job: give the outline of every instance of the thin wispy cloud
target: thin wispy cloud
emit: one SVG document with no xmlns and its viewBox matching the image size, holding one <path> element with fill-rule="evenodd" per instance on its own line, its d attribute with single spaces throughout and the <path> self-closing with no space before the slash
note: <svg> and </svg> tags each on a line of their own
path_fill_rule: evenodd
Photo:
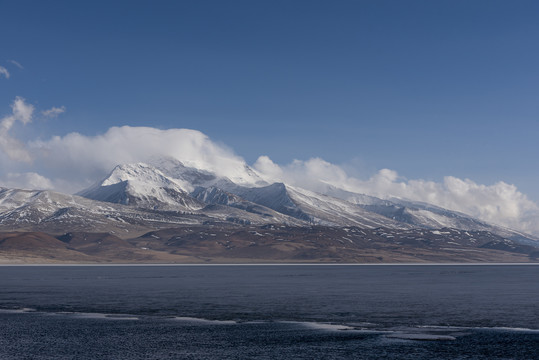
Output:
<svg viewBox="0 0 539 360">
<path fill-rule="evenodd" d="M 18 62 L 14 60 L 8 60 L 8 62 L 9 62 L 16 66 L 20 69 L 21 69 L 21 70 L 25 68 Z"/>
<path fill-rule="evenodd" d="M 60 107 L 53 107 L 50 109 L 42 111 L 41 113 L 44 117 L 51 118 L 55 118 L 66 111 L 65 105 Z"/>
<path fill-rule="evenodd" d="M 4 67 L 0 66 L 0 79 L 3 75 L 6 78 L 10 78 L 10 74 L 8 70 Z"/>
</svg>

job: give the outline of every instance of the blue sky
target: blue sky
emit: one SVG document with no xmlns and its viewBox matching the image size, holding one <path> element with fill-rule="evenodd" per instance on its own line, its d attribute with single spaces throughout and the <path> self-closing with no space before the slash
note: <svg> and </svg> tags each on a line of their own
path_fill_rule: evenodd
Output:
<svg viewBox="0 0 539 360">
<path fill-rule="evenodd" d="M 352 175 L 366 179 L 382 168 L 394 169 L 404 178 L 440 181 L 448 175 L 488 185 L 500 181 L 515 185 L 532 200 L 539 202 L 539 144 L 539 2 L 533 1 L 241 1 L 32 1 L 3 1 L 0 7 L 0 65 L 10 73 L 9 79 L 0 74 L 0 116 L 8 114 L 16 95 L 41 110 L 64 105 L 67 111 L 56 118 L 37 118 L 30 124 L 13 126 L 13 135 L 25 142 L 75 132 L 90 136 L 105 133 L 110 127 L 123 125 L 195 129 L 230 147 L 252 165 L 260 155 L 267 155 L 277 164 L 288 164 L 294 159 L 318 157 L 347 169 Z"/>
</svg>

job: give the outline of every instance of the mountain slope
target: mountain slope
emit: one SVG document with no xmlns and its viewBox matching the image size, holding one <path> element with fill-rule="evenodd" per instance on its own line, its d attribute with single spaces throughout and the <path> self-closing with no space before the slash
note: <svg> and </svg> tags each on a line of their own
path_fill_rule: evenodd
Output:
<svg viewBox="0 0 539 360">
<path fill-rule="evenodd" d="M 370 228 L 385 226 L 397 228 L 409 228 L 410 226 L 366 210 L 361 207 L 343 200 L 286 185 L 282 183 L 276 183 L 263 187 L 244 187 L 229 183 L 219 183 L 230 192 L 248 201 L 262 205 L 284 214 L 315 224 L 334 226 L 360 226 Z"/>
</svg>

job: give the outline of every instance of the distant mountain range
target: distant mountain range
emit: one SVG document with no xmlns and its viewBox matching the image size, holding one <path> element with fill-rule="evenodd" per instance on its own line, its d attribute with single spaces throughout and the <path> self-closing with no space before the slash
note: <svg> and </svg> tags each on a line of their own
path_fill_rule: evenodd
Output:
<svg viewBox="0 0 539 360">
<path fill-rule="evenodd" d="M 383 228 L 397 237 L 401 234 L 415 234 L 419 239 L 424 231 L 441 236 L 459 233 L 459 242 L 471 247 L 474 243 L 461 237 L 475 232 L 475 238 L 493 236 L 499 242 L 509 241 L 508 249 L 499 251 L 511 251 L 510 246 L 528 246 L 531 253 L 539 240 L 533 236 L 485 222 L 463 214 L 428 204 L 398 199 L 383 199 L 351 192 L 329 185 L 319 193 L 281 183 L 268 183 L 247 165 L 229 177 L 223 177 L 209 171 L 187 166 L 172 158 L 155 158 L 148 163 L 123 164 L 115 167 L 108 176 L 74 196 L 51 191 L 27 190 L 0 188 L 0 231 L 39 232 L 60 236 L 70 233 L 99 233 L 123 239 L 134 239 L 150 232 L 178 228 L 219 226 L 230 229 L 252 226 L 286 226 L 297 239 L 302 228 L 308 233 L 314 227 L 331 232 L 345 228 L 363 229 L 372 232 Z"/>
</svg>

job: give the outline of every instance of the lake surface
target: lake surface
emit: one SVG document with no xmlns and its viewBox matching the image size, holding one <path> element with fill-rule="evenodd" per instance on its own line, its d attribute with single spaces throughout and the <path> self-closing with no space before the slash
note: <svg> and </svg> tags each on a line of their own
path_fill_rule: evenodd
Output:
<svg viewBox="0 0 539 360">
<path fill-rule="evenodd" d="M 535 359 L 539 348 L 539 265 L 429 265 L 355 266 L 321 265 L 231 266 L 0 266 L 0 359 L 239 359 L 243 358 L 356 359 L 394 358 L 399 359 Z"/>
</svg>

